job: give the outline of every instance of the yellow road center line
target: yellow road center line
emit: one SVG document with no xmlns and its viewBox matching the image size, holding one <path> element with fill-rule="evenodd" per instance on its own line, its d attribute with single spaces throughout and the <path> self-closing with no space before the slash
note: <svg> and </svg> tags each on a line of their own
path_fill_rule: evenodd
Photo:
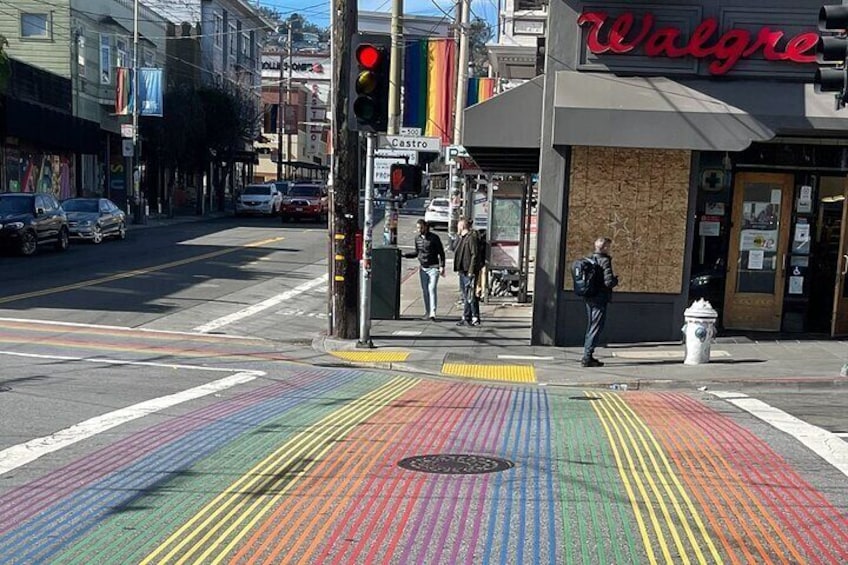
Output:
<svg viewBox="0 0 848 565">
<path fill-rule="evenodd" d="M 44 296 L 89 287 L 151 273 L 232 253 L 241 249 L 256 247 L 282 240 L 284 237 L 275 237 L 246 244 L 239 247 L 233 247 L 158 265 L 147 268 L 134 270 L 71 284 L 25 293 L 0 298 L 0 304 Z"/>
<path fill-rule="evenodd" d="M 144 559 L 141 564 L 168 562 L 182 549 L 192 542 L 192 547 L 178 562 L 189 560 L 193 554 L 206 546 L 208 550 L 216 548 L 219 544 L 205 545 L 211 536 L 216 533 L 249 501 L 255 499 L 249 510 L 253 509 L 265 498 L 275 499 L 291 486 L 293 480 L 282 492 L 257 496 L 251 494 L 251 489 L 269 476 L 274 476 L 283 461 L 293 461 L 311 445 L 318 445 L 320 451 L 327 435 L 339 435 L 340 425 L 344 432 L 382 408 L 384 403 L 396 398 L 417 384 L 418 380 L 399 377 L 358 399 L 345 408 L 332 413 L 290 439 L 247 472 L 237 481 L 207 504 Z M 251 512 L 241 512 L 241 517 L 221 535 L 227 535 L 236 526 L 248 520 Z M 213 522 L 214 526 L 201 536 Z M 172 546 L 166 555 L 161 554 Z M 242 536 L 249 531 L 245 527 Z M 197 563 L 203 560 L 191 559 Z"/>
<path fill-rule="evenodd" d="M 629 430 L 632 429 L 650 461 L 655 474 L 660 478 L 660 482 L 677 515 L 698 562 L 706 565 L 707 560 L 701 548 L 701 544 L 690 526 L 689 514 L 695 522 L 716 563 L 723 563 L 722 559 L 718 554 L 702 522 L 698 513 L 676 475 L 675 470 L 669 462 L 662 448 L 642 421 L 619 396 L 612 394 L 607 394 L 607 399 L 613 407 L 617 410 L 619 418 L 628 423 L 630 427 L 627 434 L 634 440 Z M 685 513 L 678 498 L 678 494 L 682 497 L 690 514 Z M 662 466 L 658 461 L 657 457 L 661 460 Z M 684 549 L 680 550 L 688 554 Z"/>
<path fill-rule="evenodd" d="M 619 473 L 627 491 L 643 542 L 644 547 L 648 555 L 648 559 L 651 564 L 657 564 L 658 560 L 653 548 L 654 543 L 648 531 L 640 504 L 630 480 L 627 469 L 634 469 L 633 478 L 636 488 L 641 494 L 651 522 L 657 535 L 657 540 L 665 557 L 667 562 L 671 562 L 671 557 L 663 534 L 646 491 L 637 473 L 630 454 L 626 450 L 620 433 L 606 409 L 603 402 L 592 402 L 592 406 L 606 432 L 616 463 Z M 625 465 L 616 436 L 618 436 L 622 449 L 627 460 L 627 465 Z M 616 428 L 614 436 L 612 428 Z"/>
</svg>

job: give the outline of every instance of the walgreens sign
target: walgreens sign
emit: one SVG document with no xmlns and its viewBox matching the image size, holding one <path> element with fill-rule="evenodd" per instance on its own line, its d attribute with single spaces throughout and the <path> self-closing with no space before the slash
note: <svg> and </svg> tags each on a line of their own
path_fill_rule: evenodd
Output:
<svg viewBox="0 0 848 565">
<path fill-rule="evenodd" d="M 708 69 L 712 75 L 724 75 L 734 67 L 740 60 L 750 58 L 758 54 L 764 59 L 772 61 L 790 61 L 798 63 L 815 63 L 815 46 L 819 36 L 814 32 L 801 33 L 786 39 L 784 32 L 763 26 L 757 33 L 739 29 L 732 29 L 719 33 L 718 19 L 714 18 L 703 19 L 688 37 L 683 36 L 680 29 L 672 27 L 655 27 L 655 16 L 649 12 L 638 18 L 628 11 L 611 19 L 605 11 L 583 12 L 578 19 L 578 25 L 588 28 L 586 38 L 587 47 L 594 54 L 626 54 L 641 48 L 643 54 L 650 57 L 682 58 L 687 56 L 711 60 Z"/>
</svg>

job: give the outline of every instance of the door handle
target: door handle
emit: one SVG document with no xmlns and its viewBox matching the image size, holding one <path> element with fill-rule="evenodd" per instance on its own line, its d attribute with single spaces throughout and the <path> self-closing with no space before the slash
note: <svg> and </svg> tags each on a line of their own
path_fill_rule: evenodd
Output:
<svg viewBox="0 0 848 565">
<path fill-rule="evenodd" d="M 786 253 L 783 253 L 782 256 L 782 261 L 781 268 L 784 273 L 786 269 Z"/>
<path fill-rule="evenodd" d="M 845 276 L 848 272 L 848 255 L 844 255 L 842 256 L 843 260 L 843 267 L 841 272 L 842 276 Z"/>
</svg>

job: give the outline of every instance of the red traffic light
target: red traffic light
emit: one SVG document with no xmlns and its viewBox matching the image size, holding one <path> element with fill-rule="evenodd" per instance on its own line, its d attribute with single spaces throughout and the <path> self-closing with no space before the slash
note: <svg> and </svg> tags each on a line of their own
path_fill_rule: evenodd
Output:
<svg viewBox="0 0 848 565">
<path fill-rule="evenodd" d="M 369 44 L 363 44 L 358 47 L 356 53 L 356 58 L 359 65 L 367 69 L 374 69 L 381 63 L 383 55 L 382 51 L 373 45 Z"/>
</svg>

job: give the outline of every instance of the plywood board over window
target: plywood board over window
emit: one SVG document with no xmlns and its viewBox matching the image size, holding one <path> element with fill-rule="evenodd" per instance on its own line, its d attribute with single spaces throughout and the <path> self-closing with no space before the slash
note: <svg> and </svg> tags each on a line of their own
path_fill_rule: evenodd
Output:
<svg viewBox="0 0 848 565">
<path fill-rule="evenodd" d="M 612 238 L 613 266 L 621 282 L 616 292 L 679 294 L 682 290 L 691 161 L 691 151 L 592 147 L 572 147 L 569 206 L 566 242 L 566 261 L 569 266 L 576 259 L 591 253 L 594 239 L 605 236 Z M 566 277 L 566 289 L 572 286 L 570 277 Z"/>
</svg>

